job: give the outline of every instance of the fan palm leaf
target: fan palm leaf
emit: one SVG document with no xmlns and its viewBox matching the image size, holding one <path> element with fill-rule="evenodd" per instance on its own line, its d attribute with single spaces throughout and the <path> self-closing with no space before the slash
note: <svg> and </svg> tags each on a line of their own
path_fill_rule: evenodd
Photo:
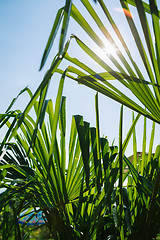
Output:
<svg viewBox="0 0 160 240">
<path fill-rule="evenodd" d="M 8 223 L 11 230 L 20 217 L 20 214 L 30 208 L 39 209 L 43 212 L 49 228 L 54 238 L 57 239 L 59 235 L 61 239 L 70 239 L 76 236 L 87 238 L 97 234 L 94 230 L 94 226 L 100 227 L 98 219 L 106 211 L 105 208 L 109 210 L 111 194 L 114 188 L 114 184 L 117 178 L 118 169 L 114 161 L 117 154 L 117 147 L 110 147 L 107 139 L 99 137 L 99 131 L 94 128 L 90 128 L 89 123 L 83 121 L 83 117 L 79 115 L 73 116 L 72 121 L 68 148 L 69 152 L 66 151 L 66 110 L 65 108 L 66 98 L 61 96 L 64 82 L 63 76 L 60 82 L 54 109 L 52 100 L 46 100 L 37 125 L 37 117 L 39 114 L 39 101 L 34 102 L 35 119 L 29 115 L 24 118 L 18 131 L 14 134 L 14 138 L 9 141 L 8 135 L 2 144 L 1 149 L 0 173 L 1 181 L 1 188 L 6 188 L 6 190 L 0 197 L 1 207 L 7 207 L 11 202 L 13 213 L 17 220 Z M 19 119 L 20 111 L 14 111 L 14 117 L 15 125 L 12 124 L 12 113 L 8 120 L 9 113 L 0 120 L 5 123 L 10 131 L 10 136 L 15 129 L 16 123 Z M 80 218 L 86 214 L 87 210 L 86 221 L 88 225 L 89 236 L 88 232 L 84 232 L 86 222 L 79 224 Z M 98 115 L 98 96 L 96 96 L 97 127 L 99 130 Z M 32 92 L 28 89 L 28 93 L 32 99 Z M 4 232 L 5 240 L 10 236 Z M 17 230 L 19 235 L 19 229 L 17 224 Z M 102 161 L 101 158 L 101 150 L 102 148 Z M 59 131 L 56 130 L 59 125 Z M 105 185 L 103 190 L 104 181 Z"/>
<path fill-rule="evenodd" d="M 89 19 L 83 14 L 77 2 L 75 4 L 71 3 L 71 11 L 66 11 L 66 14 L 71 18 L 85 31 L 89 38 L 83 40 L 83 36 L 71 36 L 85 53 L 90 56 L 92 60 L 99 64 L 104 70 L 104 72 L 99 73 L 92 68 L 92 61 L 84 65 L 83 60 L 74 58 L 76 56 L 70 57 L 66 50 L 64 58 L 73 63 L 75 67 L 69 70 L 70 71 L 76 73 L 78 78 L 67 75 L 76 81 L 85 85 L 119 102 L 153 120 L 158 123 L 160 122 L 159 114 L 160 106 L 160 83 L 159 78 L 160 74 L 159 59 L 159 34 L 160 30 L 159 25 L 159 12 L 156 1 L 149 1 L 149 5 L 141 0 L 140 1 L 120 0 L 120 3 L 126 19 L 126 25 L 128 24 L 130 31 L 130 37 L 134 39 L 135 45 L 139 54 L 136 58 L 140 58 L 145 70 L 141 71 L 137 63 L 137 59 L 134 59 L 132 50 L 127 45 L 125 38 L 126 36 L 123 37 L 118 25 L 117 25 L 112 17 L 110 12 L 107 7 L 107 3 L 102 0 L 97 1 L 97 4 L 91 2 L 87 0 L 80 0 L 86 10 L 97 26 L 99 30 L 93 28 Z M 97 54 L 93 43 L 93 48 L 87 46 L 87 42 L 91 39 L 105 52 L 105 43 L 99 36 L 100 31 L 103 34 L 107 41 L 113 45 L 116 49 L 116 57 L 111 53 L 108 57 L 113 64 L 111 65 Z M 55 30 L 55 22 L 52 31 L 53 37 L 50 36 L 43 57 L 46 59 L 53 43 Z M 134 6 L 139 18 L 139 25 L 135 22 L 130 10 L 130 6 Z M 113 33 L 109 31 L 109 27 L 104 23 L 107 18 L 113 30 L 117 36 L 118 42 L 115 38 Z M 124 88 L 117 88 L 115 84 L 111 82 L 113 79 L 117 80 Z M 143 42 L 139 31 L 141 27 L 144 35 Z M 100 11 L 105 15 L 106 19 L 101 19 L 101 15 Z M 67 27 L 65 28 L 69 30 L 68 21 L 66 21 Z M 154 35 L 152 38 L 151 29 Z M 121 44 L 119 48 L 118 40 Z M 126 88 L 129 93 L 126 93 L 125 89 Z M 44 65 L 42 60 L 41 67 Z M 152 23 L 152 29 L 149 28 Z M 128 32 L 126 32 L 127 36 L 128 39 Z M 136 102 L 133 98 L 136 97 Z M 154 40 L 155 38 L 155 47 L 154 44 Z"/>
</svg>

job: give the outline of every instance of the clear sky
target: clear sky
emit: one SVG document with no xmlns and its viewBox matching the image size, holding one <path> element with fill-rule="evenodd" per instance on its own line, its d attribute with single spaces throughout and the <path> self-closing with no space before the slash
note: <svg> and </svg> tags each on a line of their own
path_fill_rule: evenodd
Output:
<svg viewBox="0 0 160 240">
<path fill-rule="evenodd" d="M 35 91 L 41 81 L 53 58 L 56 53 L 58 48 L 56 43 L 52 50 L 49 58 L 44 68 L 41 72 L 38 71 L 41 59 L 57 10 L 62 7 L 65 1 L 63 0 L 0 0 L 0 76 L 0 99 L 1 103 L 0 108 L 0 113 L 4 112 L 13 98 L 26 86 L 28 85 L 31 90 Z M 91 122 L 91 126 L 95 126 L 94 98 L 95 92 L 82 85 L 79 85 L 71 80 L 66 79 L 63 95 L 67 96 L 67 124 L 70 125 L 72 115 L 77 114 L 83 115 L 85 121 Z M 111 143 L 115 137 L 115 143 L 118 144 L 118 140 L 120 104 L 119 104 L 108 98 L 101 95 L 99 98 L 101 135 L 108 136 L 109 142 Z M 55 99 L 57 87 L 60 77 L 57 73 L 52 80 L 47 98 Z M 124 115 L 124 138 L 131 124 L 132 115 L 131 111 L 125 108 Z M 137 126 L 138 151 L 141 151 L 143 130 L 143 119 L 142 117 Z M 85 37 L 85 33 L 83 31 L 76 27 L 75 23 L 71 22 L 68 37 L 71 32 L 81 37 Z M 73 56 L 80 57 L 86 61 L 90 60 L 82 53 L 78 49 L 75 53 L 75 43 L 73 43 L 70 49 L 70 55 Z M 25 93 L 17 102 L 15 108 L 23 109 L 29 100 Z M 123 33 L 127 30 L 123 23 L 123 17 L 120 12 L 113 11 L 113 15 L 122 21 L 122 25 L 120 27 Z M 110 9 L 115 9 L 118 7 L 117 0 L 110 0 L 108 2 Z M 151 121 L 147 121 L 147 128 L 148 142 L 151 131 Z M 158 136 L 159 130 L 157 130 L 155 145 L 159 144 L 159 140 Z M 127 153 L 128 155 L 132 153 L 132 147 L 130 143 Z M 64 68 L 70 64 L 65 62 L 62 66 Z M 3 139 L 3 132 L 0 132 L 0 139 Z M 128 44 L 132 45 L 132 41 L 128 40 Z M 96 63 L 93 67 L 97 68 Z"/>
</svg>

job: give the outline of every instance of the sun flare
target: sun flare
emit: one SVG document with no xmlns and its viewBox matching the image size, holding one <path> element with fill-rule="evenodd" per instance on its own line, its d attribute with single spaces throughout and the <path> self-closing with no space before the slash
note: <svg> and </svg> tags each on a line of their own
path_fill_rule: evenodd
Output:
<svg viewBox="0 0 160 240">
<path fill-rule="evenodd" d="M 117 50 L 116 46 L 111 43 L 108 41 L 109 42 L 105 43 L 105 47 L 101 50 L 105 52 L 104 53 L 110 56 L 111 55 L 116 55 L 117 54 Z"/>
<path fill-rule="evenodd" d="M 117 54 L 117 47 L 113 44 L 108 41 L 104 40 L 106 41 L 102 43 L 104 43 L 104 47 L 102 48 L 98 48 L 97 51 L 98 55 L 102 58 L 106 58 L 108 55 L 108 57 L 113 56 L 115 57 Z"/>
</svg>

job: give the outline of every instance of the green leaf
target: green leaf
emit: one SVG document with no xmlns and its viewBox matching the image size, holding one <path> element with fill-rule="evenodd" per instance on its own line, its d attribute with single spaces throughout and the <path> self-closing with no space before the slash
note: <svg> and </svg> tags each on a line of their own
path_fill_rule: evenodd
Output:
<svg viewBox="0 0 160 240">
<path fill-rule="evenodd" d="M 78 115 L 74 116 L 74 117 L 78 134 L 80 145 L 82 154 L 83 164 L 84 162 L 84 167 L 86 175 L 86 183 L 88 187 L 89 185 L 89 173 L 90 175 L 89 166 L 89 123 L 85 122 L 83 122 L 83 120 L 82 116 Z"/>
<path fill-rule="evenodd" d="M 60 38 L 59 43 L 59 55 L 62 55 L 65 41 L 66 36 L 68 28 L 70 17 L 72 4 L 72 0 L 66 0 L 66 3 L 64 9 L 64 16 L 62 26 Z"/>
<path fill-rule="evenodd" d="M 55 20 L 54 21 L 54 22 L 49 38 L 43 54 L 40 66 L 40 70 L 39 68 L 40 71 L 43 67 L 47 59 L 51 49 L 56 36 L 61 22 L 64 15 L 64 7 L 58 10 Z"/>
</svg>

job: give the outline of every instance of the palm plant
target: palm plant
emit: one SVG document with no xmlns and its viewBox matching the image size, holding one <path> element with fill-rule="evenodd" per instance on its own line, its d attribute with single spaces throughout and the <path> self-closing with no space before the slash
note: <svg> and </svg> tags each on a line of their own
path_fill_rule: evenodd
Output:
<svg viewBox="0 0 160 240">
<path fill-rule="evenodd" d="M 57 119 L 60 130 L 60 139 L 57 135 L 58 132 L 54 130 L 55 119 L 56 119 L 56 111 L 53 111 L 52 100 L 46 101 L 45 115 L 49 122 L 46 125 L 44 120 L 44 115 L 42 116 L 41 128 L 39 127 L 36 130 L 37 137 L 33 140 L 36 123 L 32 117 L 28 115 L 21 125 L 21 131 L 14 136 L 16 141 L 12 142 L 5 142 L 1 151 L 1 186 L 8 189 L 0 196 L 1 210 L 3 208 L 4 213 L 3 239 L 7 239 L 11 230 L 15 229 L 15 236 L 18 239 L 22 238 L 22 231 L 26 225 L 22 227 L 19 226 L 18 222 L 21 217 L 20 214 L 26 211 L 33 213 L 28 222 L 36 213 L 43 210 L 44 218 L 49 229 L 55 239 L 116 239 L 121 237 L 121 239 L 152 239 L 159 231 L 159 221 L 157 221 L 159 215 L 159 196 L 157 194 L 159 190 L 159 179 L 158 161 L 157 160 L 159 158 L 159 145 L 154 156 L 152 155 L 153 139 L 154 139 L 155 123 L 153 123 L 153 130 L 152 129 L 150 148 L 147 156 L 145 152 L 146 133 L 145 121 L 144 122 L 143 154 L 142 154 L 142 160 L 137 160 L 136 144 L 135 144 L 135 126 L 140 116 L 139 114 L 135 119 L 133 118 L 133 123 L 124 142 L 122 141 L 122 124 L 123 124 L 122 114 L 124 113 L 121 110 L 119 154 L 117 154 L 118 147 L 111 146 L 110 148 L 107 139 L 99 138 L 98 95 L 96 95 L 96 116 L 97 116 L 97 125 L 96 128 L 90 128 L 88 123 L 83 121 L 83 118 L 78 115 L 73 117 L 69 144 L 68 167 L 66 169 L 67 159 L 66 149 L 65 149 L 65 98 L 63 96 L 62 101 L 59 94 L 63 93 L 59 90 L 55 108 L 59 113 Z M 124 155 L 128 143 L 133 132 L 133 142 L 134 142 L 134 159 L 133 164 Z M 53 131 L 57 132 L 55 137 L 52 159 L 48 161 L 47 156 L 51 146 L 51 140 L 53 135 Z M 12 124 L 8 121 L 9 114 L 4 114 L 1 123 L 3 125 L 4 122 L 11 132 L 14 131 Z M 122 161 L 124 159 L 129 168 L 128 172 L 124 175 L 124 163 Z M 123 183 L 126 178 L 128 176 L 128 189 L 123 188 Z M 21 111 L 14 112 L 15 117 L 17 122 Z M 35 113 L 37 114 L 38 102 L 35 103 Z M 29 89 L 27 90 L 32 98 L 32 95 Z M 119 184 L 114 186 L 119 178 Z M 13 117 L 13 111 L 9 117 Z M 142 231 L 142 221 L 144 230 Z M 10 208 L 12 209 L 12 218 Z M 144 231 L 148 236 L 144 235 Z M 144 224 L 144 219 L 147 222 Z M 128 176 L 130 173 L 132 177 Z"/>
<path fill-rule="evenodd" d="M 95 90 L 132 109 L 159 124 L 160 122 L 159 114 L 160 106 L 160 93 L 159 89 L 160 85 L 160 69 L 159 60 L 160 52 L 159 37 L 160 33 L 159 20 L 160 12 L 157 5 L 156 0 L 149 0 L 148 4 L 141 0 L 119 0 L 122 7 L 129 29 L 124 37 L 112 17 L 110 12 L 107 7 L 108 3 L 101 0 L 96 1 L 97 4 L 87 0 L 80 0 L 86 10 L 99 29 L 97 33 L 90 22 L 80 10 L 77 3 L 73 4 L 73 1 L 66 0 L 64 8 L 60 9 L 57 15 L 49 38 L 44 52 L 40 68 L 42 68 L 47 58 L 58 30 L 58 29 L 63 18 L 61 33 L 59 43 L 59 51 L 58 56 L 64 53 L 63 58 L 75 65 L 68 69 L 67 76 L 74 80 Z M 63 51 L 66 34 L 69 28 L 69 22 L 70 18 L 74 19 L 78 26 L 81 27 L 88 36 L 88 38 L 81 36 L 72 35 L 65 46 L 68 47 L 70 43 L 74 39 L 78 47 L 102 68 L 105 70 L 102 72 L 97 72 L 93 67 L 92 61 L 85 62 L 79 58 L 77 60 L 74 56 L 70 56 L 67 48 Z M 154 226 L 151 224 L 153 213 L 152 209 L 159 205 L 155 199 L 159 197 L 157 195 L 159 187 L 159 169 L 156 173 L 156 181 L 154 173 L 150 179 L 154 182 L 152 187 L 153 195 L 148 189 L 147 201 L 144 193 L 140 200 L 145 202 L 145 215 L 148 211 L 147 219 L 144 225 L 144 239 L 151 239 L 155 232 L 149 230 Z M 108 48 L 110 42 L 116 49 L 116 56 L 111 53 L 108 57 L 113 64 L 109 64 L 95 52 L 95 44 L 88 46 L 87 42 L 91 40 L 96 44 L 105 52 L 106 46 L 99 36 L 100 31 L 108 42 Z M 151 155 L 151 149 L 150 147 L 148 161 L 145 162 L 145 144 L 143 144 L 143 160 L 141 163 L 140 172 L 148 179 L 145 173 L 149 174 L 148 166 L 158 162 Z M 129 32 L 134 41 L 134 45 L 133 49 L 137 49 L 138 55 L 134 59 L 133 52 L 127 45 L 125 38 L 129 36 Z M 139 174 L 127 159 L 126 161 L 132 170 L 132 174 L 136 179 L 136 184 L 139 184 Z M 120 180 L 119 202 L 122 207 L 123 192 L 122 187 L 122 177 Z M 137 11 L 139 23 L 135 22 L 131 12 L 133 6 L 135 11 Z M 106 18 L 109 21 L 114 33 L 110 33 L 105 23 Z M 122 90 L 113 83 L 115 79 L 123 86 Z M 141 70 L 137 63 L 137 59 L 140 59 L 143 70 Z M 122 176 L 122 163 L 123 153 L 122 151 L 120 164 L 121 174 Z M 123 240 L 123 224 L 120 224 L 121 234 Z M 147 181 L 143 181 L 142 188 L 147 186 Z M 64 72 L 60 69 L 56 69 L 60 74 Z M 134 149 L 134 159 L 136 159 L 136 152 Z M 123 210 L 120 206 L 120 213 L 123 214 Z M 72 77 L 73 72 L 78 77 Z M 104 17 L 102 20 L 100 9 Z M 134 196 L 138 196 L 135 190 Z M 137 235 L 141 239 L 142 235 Z M 137 209 L 136 202 L 134 207 Z M 142 34 L 139 32 L 142 28 Z M 134 186 L 129 189 L 133 190 Z M 141 229 L 140 225 L 137 229 Z M 141 209 L 141 204 L 138 209 Z M 133 182 L 131 180 L 131 187 Z M 136 146 L 134 141 L 134 147 Z"/>
<path fill-rule="evenodd" d="M 74 5 L 72 0 L 66 0 L 65 6 L 59 9 L 41 61 L 40 69 L 42 69 L 45 63 L 62 22 L 59 44 L 59 49 L 58 53 L 53 60 L 50 67 L 46 73 L 43 79 L 21 116 L 12 135 L 13 136 L 40 95 L 39 112 L 37 122 L 39 124 L 40 113 L 43 109 L 44 103 L 51 78 L 56 71 L 62 74 L 103 94 L 142 114 L 148 118 L 158 123 L 160 122 L 159 115 L 159 42 L 159 11 L 155 0 L 150 0 L 148 4 L 140 0 L 133 1 L 127 0 L 119 0 L 121 5 L 129 27 L 130 35 L 133 38 L 135 46 L 132 48 L 137 50 L 139 54 L 136 58 L 132 57 L 133 52 L 127 45 L 125 40 L 129 35 L 128 30 L 124 37 L 116 24 L 103 0 L 96 1 L 96 3 L 85 0 L 75 1 L 75 5 L 81 3 L 99 29 L 96 33 L 92 27 L 88 20 L 80 13 L 79 8 Z M 80 59 L 70 56 L 67 49 L 74 38 L 77 46 L 103 69 L 103 72 L 98 72 L 94 69 L 91 60 L 86 64 Z M 111 65 L 96 53 L 95 44 L 105 53 L 106 46 L 99 36 L 99 33 L 104 35 L 104 37 L 108 42 L 108 49 L 111 43 L 116 49 L 116 56 L 111 53 L 107 57 L 112 63 Z M 65 42 L 71 18 L 77 23 L 77 26 L 81 27 L 88 36 L 88 38 L 82 39 L 82 34 L 79 36 L 72 35 L 65 44 Z M 138 13 L 140 22 L 137 26 L 128 6 L 134 6 Z M 64 70 L 58 69 L 58 65 L 65 59 L 74 65 Z M 114 32 L 110 33 L 104 21 L 108 20 Z M 143 44 L 141 34 L 137 31 L 141 28 L 144 34 L 144 42 Z M 144 69 L 142 72 L 137 63 L 137 59 L 140 59 L 140 63 Z M 117 87 L 113 82 L 117 82 L 121 84 L 122 88 Z M 87 47 L 87 42 L 91 40 L 93 43 L 93 50 L 91 44 Z M 151 22 L 154 29 L 149 28 Z M 105 18 L 101 20 L 101 15 Z M 97 14 L 100 10 L 102 13 Z M 76 77 L 72 73 L 78 75 Z M 116 35 L 117 40 L 114 40 Z"/>
<path fill-rule="evenodd" d="M 71 68 L 67 70 L 76 74 L 77 74 L 77 78 L 70 76 L 73 79 L 117 101 L 159 123 L 160 122 L 159 115 L 159 76 L 160 72 L 159 68 L 159 35 L 160 31 L 159 26 L 159 11 L 155 0 L 149 2 L 148 4 L 140 0 L 141 1 L 120 0 L 121 5 L 130 29 L 131 38 L 133 37 L 137 49 L 140 57 L 145 70 L 142 72 L 139 68 L 136 60 L 132 57 L 132 53 L 128 47 L 119 29 L 107 8 L 107 4 L 103 0 L 95 1 L 98 3 L 93 5 L 87 0 L 80 0 L 86 10 L 98 27 L 99 31 L 95 32 L 91 25 L 77 7 L 73 4 L 71 0 L 66 0 L 65 6 L 58 11 L 53 27 L 44 52 L 41 63 L 40 70 L 44 65 L 56 36 L 59 27 L 63 18 L 62 28 L 59 43 L 59 51 L 58 55 L 74 64 L 78 68 Z M 81 39 L 83 37 L 72 35 L 69 40 L 74 39 L 79 47 L 104 69 L 103 73 L 95 72 L 89 61 L 87 66 L 79 59 L 70 56 L 67 52 L 62 56 L 66 34 L 68 29 L 70 17 L 87 33 L 88 37 L 87 41 Z M 111 61 L 114 67 L 109 66 L 107 62 L 97 55 L 95 51 L 95 46 L 93 43 L 93 49 L 89 46 L 87 46 L 87 42 L 91 38 L 104 52 L 107 47 L 99 36 L 98 37 L 100 31 L 109 43 L 116 47 L 116 58 L 113 53 L 110 53 L 108 57 Z M 124 87 L 130 91 L 129 95 L 115 87 L 116 86 L 108 81 L 114 79 L 118 80 Z M 140 22 L 137 27 L 135 23 L 129 8 L 130 5 L 134 6 L 138 13 Z M 109 31 L 105 23 L 107 18 L 117 36 L 116 40 Z M 142 27 L 144 38 L 144 44 L 141 40 L 141 36 L 137 30 Z M 151 30 L 149 26 L 149 22 L 152 22 L 153 28 L 153 37 L 151 37 Z M 98 16 L 97 11 L 102 11 L 106 18 L 101 20 L 101 12 Z M 131 99 L 132 94 L 137 98 L 137 102 Z M 120 44 L 116 43 L 118 39 Z M 126 36 L 128 39 L 128 31 Z"/>
<path fill-rule="evenodd" d="M 159 111 L 159 85 L 159 52 L 159 11 L 155 0 L 151 1 L 147 4 L 140 0 L 120 0 L 121 5 L 128 23 L 140 56 L 144 65 L 146 73 L 142 73 L 127 46 L 124 39 L 107 8 L 107 4 L 100 0 L 94 6 L 87 0 L 80 0 L 108 41 L 117 47 L 117 57 L 111 54 L 109 58 L 115 67 L 112 67 L 93 50 L 79 37 L 74 35 L 64 44 L 71 16 L 77 23 L 99 47 L 103 49 L 105 45 L 98 35 L 71 0 L 66 0 L 65 6 L 58 11 L 42 60 L 40 69 L 44 66 L 61 22 L 63 18 L 58 54 L 54 59 L 42 82 L 33 95 L 28 89 L 31 99 L 23 112 L 10 110 L 14 100 L 5 113 L 0 116 L 1 127 L 7 124 L 8 130 L 0 147 L 1 155 L 1 187 L 8 188 L 0 198 L 1 207 L 4 211 L 5 217 L 3 238 L 7 240 L 9 231 L 14 227 L 16 239 L 21 239 L 21 230 L 18 223 L 21 212 L 34 207 L 33 213 L 42 209 L 47 224 L 52 234 L 55 239 L 101 239 L 106 237 L 106 239 L 121 238 L 142 239 L 140 220 L 146 218 L 144 226 L 144 239 L 153 239 L 159 230 L 159 224 L 153 225 L 159 213 L 159 170 L 156 171 L 158 152 L 152 157 L 152 140 L 147 162 L 145 152 L 145 139 L 143 146 L 143 157 L 138 170 L 136 160 L 136 148 L 134 152 L 134 161 L 133 166 L 124 155 L 125 149 L 139 116 L 135 119 L 126 139 L 122 145 L 122 113 L 120 124 L 120 136 L 119 153 L 116 158 L 117 148 L 109 147 L 107 140 L 99 137 L 98 108 L 96 108 L 97 122 L 96 128 L 90 128 L 88 123 L 84 122 L 82 116 L 74 116 L 72 122 L 68 156 L 65 150 L 65 99 L 61 97 L 65 76 L 85 85 L 113 99 L 155 121 L 160 124 Z M 104 72 L 96 72 L 89 63 L 85 64 L 81 61 L 69 55 L 68 48 L 74 38 L 79 47 L 104 69 Z M 51 100 L 45 101 L 50 81 L 55 71 L 62 74 L 54 112 Z M 139 14 L 140 21 L 146 43 L 146 48 L 142 43 L 140 36 L 129 9 L 128 4 L 133 5 Z M 111 35 L 95 9 L 98 4 L 113 28 L 121 44 L 121 48 Z M 123 156 L 129 168 L 128 174 L 132 175 L 133 179 L 129 178 L 127 193 L 123 186 Z M 118 80 L 131 94 L 129 96 L 113 84 L 108 80 Z M 65 71 L 57 68 L 64 58 L 75 65 L 68 67 Z M 155 43 L 154 47 L 148 23 L 148 13 L 152 20 Z M 13 210 L 13 222 L 8 219 L 9 202 Z M 35 110 L 36 122 L 28 113 L 33 106 Z M 60 129 L 60 145 L 56 135 L 58 124 Z M 48 126 L 44 122 L 44 118 L 48 113 Z M 115 190 L 114 185 L 119 177 L 119 184 Z M 132 95 L 137 99 L 138 103 L 131 99 Z M 116 224 L 113 228 L 113 219 Z M 154 166 L 154 172 L 150 166 Z M 127 213 L 131 210 L 131 216 Z M 12 142 L 13 136 L 16 141 Z M 66 161 L 68 157 L 68 168 Z M 12 122 L 8 121 L 13 118 Z M 149 230 L 154 227 L 153 231 Z"/>
<path fill-rule="evenodd" d="M 1 126 L 8 125 L 8 130 L 4 140 L 1 144 L 1 160 L 0 164 L 1 188 L 6 188 L 6 190 L 0 197 L 1 209 L 4 213 L 3 230 L 3 239 L 8 239 L 10 233 L 14 230 L 16 239 L 21 239 L 27 223 L 36 214 L 42 210 L 44 219 L 54 239 L 100 239 L 111 236 L 116 232 L 115 237 L 119 236 L 119 230 L 116 231 L 116 227 L 112 216 L 112 196 L 118 176 L 119 156 L 117 153 L 118 148 L 114 146 L 110 147 L 106 138 L 99 138 L 99 127 L 98 96 L 96 93 L 96 115 L 97 123 L 96 128 L 90 128 L 89 123 L 85 122 L 81 116 L 77 115 L 73 117 L 71 126 L 70 139 L 68 147 L 69 151 L 68 156 L 66 149 L 66 136 L 65 97 L 61 98 L 63 85 L 63 77 L 60 82 L 55 107 L 55 111 L 53 111 L 53 105 L 51 100 L 46 101 L 43 114 L 41 116 L 40 126 L 36 127 L 36 123 L 33 118 L 29 115 L 25 118 L 14 138 L 16 140 L 9 141 L 8 138 L 14 130 L 13 123 L 16 123 L 21 115 L 21 111 L 13 111 L 2 115 L 1 122 Z M 140 115 L 136 116 L 121 149 L 124 152 Z M 19 220 L 22 214 L 26 216 L 28 212 L 32 213 L 23 228 L 19 226 Z M 35 114 L 37 114 L 39 103 L 34 103 Z M 32 94 L 29 89 L 25 89 L 29 93 L 32 99 Z M 52 144 L 53 144 L 51 155 L 49 156 Z M 13 122 L 9 120 L 14 116 Z M 56 130 L 59 125 L 59 131 Z M 52 143 L 54 137 L 55 143 Z"/>
<path fill-rule="evenodd" d="M 0 164 L 1 188 L 6 188 L 6 190 L 0 197 L 0 206 L 4 213 L 3 234 L 3 239 L 9 239 L 9 234 L 15 230 L 15 239 L 22 239 L 22 230 L 26 225 L 20 227 L 18 223 L 22 213 L 33 212 L 28 221 L 39 211 L 43 212 L 44 219 L 54 239 L 86 239 L 95 238 L 103 232 L 106 224 L 105 217 L 112 221 L 111 214 L 111 197 L 115 182 L 117 178 L 118 169 L 115 160 L 118 148 L 113 146 L 110 147 L 107 139 L 99 137 L 98 124 L 97 119 L 97 128 L 90 128 L 89 123 L 85 122 L 81 116 L 77 115 L 73 117 L 71 127 L 69 145 L 67 154 L 66 147 L 66 133 L 65 98 L 61 97 L 62 93 L 64 79 L 62 78 L 60 82 L 54 112 L 52 100 L 45 101 L 44 111 L 41 115 L 40 120 L 40 126 L 37 127 L 35 120 L 28 114 L 20 126 L 20 131 L 14 135 L 14 141 L 9 141 L 8 138 L 15 129 L 12 123 L 18 122 L 21 115 L 21 111 L 12 111 L 1 116 L 1 126 L 8 125 L 8 130 L 4 140 L 1 144 L 1 160 Z M 106 234 L 112 234 L 115 229 L 111 227 L 107 227 Z M 34 106 L 35 114 L 38 115 L 38 110 L 39 102 L 35 102 Z M 32 94 L 30 90 L 26 89 L 28 92 L 32 99 Z M 100 151 L 102 151 L 102 160 L 100 160 Z M 12 208 L 12 219 L 9 212 Z M 98 104 L 96 110 L 98 117 Z M 13 122 L 9 121 L 14 116 Z M 56 130 L 59 125 L 59 131 Z"/>
</svg>

